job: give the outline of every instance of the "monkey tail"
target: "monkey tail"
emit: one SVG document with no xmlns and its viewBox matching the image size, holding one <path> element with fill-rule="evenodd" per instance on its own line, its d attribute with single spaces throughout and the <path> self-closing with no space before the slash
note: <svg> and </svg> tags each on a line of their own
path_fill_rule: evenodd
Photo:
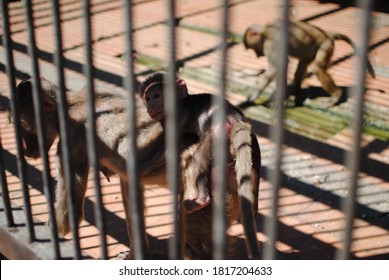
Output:
<svg viewBox="0 0 389 280">
<path fill-rule="evenodd" d="M 346 42 L 350 45 L 351 45 L 354 51 L 355 52 L 361 55 L 357 47 L 353 41 L 347 36 L 339 33 L 330 33 L 332 37 L 336 40 L 341 40 Z M 376 77 L 375 72 L 368 58 L 367 57 L 367 62 L 366 66 L 368 71 L 370 75 L 374 78 Z"/>
<path fill-rule="evenodd" d="M 238 193 L 240 201 L 240 213 L 246 236 L 246 245 L 251 256 L 251 258 L 258 259 L 259 257 L 259 249 L 256 234 L 255 218 L 258 208 L 259 175 L 260 169 L 260 153 L 257 141 L 249 123 L 241 121 L 233 124 L 231 131 L 231 153 L 235 158 L 235 169 L 238 186 Z"/>
</svg>

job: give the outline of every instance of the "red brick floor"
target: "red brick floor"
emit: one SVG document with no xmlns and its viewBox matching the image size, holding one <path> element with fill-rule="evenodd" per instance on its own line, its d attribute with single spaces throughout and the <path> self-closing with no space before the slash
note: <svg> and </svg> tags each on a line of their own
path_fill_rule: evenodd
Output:
<svg viewBox="0 0 389 280">
<path fill-rule="evenodd" d="M 279 238 L 277 243 L 278 259 L 333 259 L 336 249 L 341 247 L 344 216 L 341 210 L 341 198 L 347 196 L 349 185 L 349 175 L 343 163 L 343 152 L 351 148 L 352 131 L 344 125 L 335 132 L 316 128 L 314 124 L 304 124 L 303 129 L 293 130 L 296 125 L 291 118 L 287 123 L 291 128 L 286 132 L 282 168 L 282 180 L 279 203 Z M 362 165 L 358 180 L 359 188 L 351 257 L 361 259 L 389 259 L 389 151 L 388 142 L 368 134 L 362 134 Z M 192 92 L 217 92 L 213 78 L 220 59 L 212 49 L 218 44 L 218 38 L 211 32 L 219 28 L 220 4 L 216 1 L 199 0 L 195 1 L 177 1 L 177 14 L 181 19 L 177 32 L 177 59 L 188 58 L 182 71 Z M 94 61 L 97 71 L 97 83 L 121 91 L 118 82 L 126 73 L 123 57 L 125 46 L 122 1 L 94 0 L 92 8 L 93 17 Z M 374 10 L 369 57 L 377 74 L 377 79 L 367 78 L 366 106 L 369 112 L 375 112 L 383 127 L 389 128 L 389 18 L 388 9 Z M 149 63 L 139 62 L 135 69 L 140 80 L 152 69 L 160 67 L 154 64 L 156 60 L 166 60 L 168 49 L 165 0 L 139 0 L 134 3 L 135 47 L 141 56 L 156 58 Z M 332 1 L 294 0 L 290 16 L 296 20 L 304 20 L 328 30 L 344 33 L 357 42 L 360 35 L 357 27 L 359 22 L 358 9 L 352 6 L 341 7 Z M 83 21 L 81 1 L 61 0 L 64 47 L 65 51 L 67 87 L 74 92 L 86 84 L 81 68 L 84 60 L 83 39 Z M 266 243 L 267 237 L 264 233 L 263 219 L 269 216 L 272 186 L 268 181 L 268 171 L 273 168 L 274 154 L 274 145 L 269 138 L 269 122 L 262 114 L 265 110 L 259 106 L 248 110 L 262 150 L 263 167 L 257 223 L 258 239 Z M 4 48 L 0 44 L 0 87 L 1 97 L 0 128 L 1 142 L 5 151 L 6 175 L 12 201 L 16 207 L 22 205 L 20 186 L 15 166 L 16 150 L 13 128 L 8 122 L 5 110 L 9 94 L 7 79 L 4 68 L 5 62 Z M 152 246 L 166 248 L 166 240 L 172 235 L 171 220 L 171 196 L 168 190 L 156 185 L 147 185 L 146 190 L 146 223 Z M 113 258 L 127 249 L 124 215 L 117 178 L 113 177 L 110 182 L 102 178 L 102 190 L 108 229 L 109 257 Z M 277 0 L 232 0 L 230 28 L 233 33 L 242 34 L 246 27 L 253 23 L 264 24 L 277 18 L 281 1 Z M 55 50 L 55 40 L 53 34 L 51 5 L 49 0 L 35 0 L 34 5 L 37 43 L 42 55 L 40 62 L 40 73 L 55 82 L 56 76 L 53 64 L 47 59 Z M 18 2 L 10 4 L 12 38 L 15 43 L 14 55 L 18 81 L 30 73 L 30 63 L 25 47 L 28 41 L 22 5 Z M 244 85 L 255 86 L 257 77 L 241 78 L 243 74 L 254 74 L 260 67 L 267 67 L 264 59 L 256 59 L 253 53 L 245 50 L 241 43 L 230 48 L 228 61 L 230 76 Z M 341 42 L 337 42 L 330 72 L 339 86 L 352 87 L 355 82 L 355 70 L 358 60 L 356 56 L 347 57 L 353 52 L 349 46 Z M 84 254 L 96 259 L 101 256 L 93 215 L 94 191 L 92 181 L 87 192 L 86 214 L 80 228 L 81 244 Z M 28 160 L 30 192 L 32 198 L 34 219 L 45 223 L 48 219 L 39 175 L 42 168 L 40 161 Z M 244 257 L 243 238 L 241 228 L 237 223 L 229 232 L 239 238 L 236 258 Z M 232 103 L 238 103 L 247 98 L 232 88 L 227 94 Z M 305 86 L 321 86 L 315 78 L 311 77 L 304 81 Z M 53 156 L 56 151 L 50 151 L 53 177 L 55 166 Z M 304 107 L 301 114 L 313 113 Z M 291 61 L 290 68 L 295 67 L 295 62 Z"/>
</svg>

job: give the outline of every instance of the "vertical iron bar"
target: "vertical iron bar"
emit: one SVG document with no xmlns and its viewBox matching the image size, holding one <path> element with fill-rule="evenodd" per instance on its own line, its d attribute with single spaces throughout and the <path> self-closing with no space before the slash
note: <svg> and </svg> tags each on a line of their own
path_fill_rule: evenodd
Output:
<svg viewBox="0 0 389 280">
<path fill-rule="evenodd" d="M 58 108 L 59 126 L 61 138 L 61 146 L 63 165 L 64 180 L 65 184 L 68 188 L 73 190 L 75 188 L 74 179 L 74 174 L 70 149 L 70 140 L 68 136 L 69 126 L 68 106 L 66 96 L 66 89 L 64 73 L 64 66 L 63 51 L 62 38 L 61 17 L 59 4 L 57 0 L 52 0 L 53 12 L 54 28 L 54 32 L 56 44 L 56 52 L 54 56 L 55 63 L 57 72 L 58 84 L 58 89 L 59 89 L 57 101 L 58 101 Z M 76 252 L 79 245 L 75 247 Z"/>
<path fill-rule="evenodd" d="M 283 0 L 280 23 L 281 21 L 281 28 L 277 41 L 276 58 L 278 56 L 276 68 L 276 90 L 274 98 L 276 106 L 275 125 L 271 128 L 270 137 L 276 146 L 275 151 L 274 169 L 270 171 L 269 180 L 273 186 L 271 204 L 271 215 L 265 219 L 265 232 L 269 239 L 269 246 L 264 246 L 263 259 L 276 259 L 276 250 L 275 246 L 278 234 L 278 200 L 281 181 L 282 147 L 284 139 L 284 101 L 286 96 L 285 94 L 287 90 L 287 71 L 288 59 L 287 54 L 288 50 L 289 4 L 289 0 Z"/>
<path fill-rule="evenodd" d="M 39 147 L 44 168 L 43 177 L 43 184 L 46 195 L 50 193 L 52 188 L 50 177 L 50 169 L 48 157 L 48 147 L 46 137 L 46 128 L 44 124 L 44 119 L 43 112 L 44 112 L 41 93 L 42 91 L 40 83 L 39 67 L 37 54 L 37 50 L 35 38 L 33 13 L 31 0 L 25 0 L 24 4 L 27 18 L 27 27 L 30 43 L 29 52 L 32 62 L 33 97 L 34 107 L 38 137 Z M 74 217 L 75 225 L 73 222 L 73 231 L 74 237 L 78 242 L 74 242 L 76 254 L 80 257 L 81 255 L 79 246 L 78 236 L 76 233 L 78 224 Z M 73 214 L 71 202 L 70 198 L 68 201 L 68 207 L 71 214 Z M 59 252 L 56 252 L 56 257 L 59 257 Z M 55 240 L 57 237 L 52 236 Z"/>
<path fill-rule="evenodd" d="M 33 98 L 34 112 L 36 120 L 36 128 L 37 130 L 39 147 L 43 165 L 43 186 L 49 203 L 50 192 L 52 188 L 51 187 L 51 180 L 49 163 L 48 156 L 48 147 L 46 137 L 46 128 L 44 124 L 43 109 L 41 94 L 42 90 L 41 91 L 39 68 L 34 28 L 34 23 L 32 5 L 32 0 L 24 0 L 25 12 L 26 16 L 28 39 L 30 43 L 28 50 L 29 55 L 31 59 L 32 67 L 31 71 L 32 81 L 32 92 Z"/>
<path fill-rule="evenodd" d="M 33 25 L 33 17 L 31 0 L 25 0 L 24 4 L 26 11 L 27 17 L 29 38 L 30 42 L 29 55 L 32 60 L 33 97 L 35 117 L 36 117 L 37 127 L 39 146 L 44 168 L 43 179 L 44 189 L 47 196 L 50 217 L 51 221 L 50 225 L 52 233 L 52 240 L 54 245 L 55 255 L 56 258 L 60 258 L 57 230 L 57 226 L 54 212 L 52 191 L 51 181 L 49 175 L 49 167 L 47 141 L 45 136 L 46 134 L 46 128 L 44 124 L 43 111 L 40 80 L 39 67 L 37 56 L 37 50 Z M 70 219 L 70 225 L 72 229 L 74 241 L 74 249 L 76 258 L 80 259 L 81 257 L 78 234 L 78 223 L 75 217 L 74 212 L 74 190 L 67 185 L 68 203 L 67 203 Z M 61 82 L 60 80 L 60 87 L 65 86 Z M 65 135 L 60 135 L 66 137 L 66 132 Z"/>
<path fill-rule="evenodd" d="M 173 198 L 173 226 L 175 234 L 169 241 L 169 259 L 177 259 L 180 255 L 180 235 L 177 210 L 178 208 L 178 202 L 177 198 L 179 194 L 180 174 L 180 164 L 179 143 L 177 127 L 178 121 L 177 99 L 176 78 L 176 45 L 175 22 L 175 0 L 169 0 L 168 5 L 168 34 L 169 48 L 168 57 L 168 67 L 166 75 L 165 87 L 166 87 L 164 98 L 165 110 L 165 138 L 167 150 L 167 157 L 166 161 L 167 167 L 167 179 L 171 189 Z"/>
<path fill-rule="evenodd" d="M 7 219 L 7 227 L 11 227 L 15 225 L 13 217 L 12 209 L 9 194 L 7 182 L 6 178 L 4 162 L 3 155 L 3 148 L 2 144 L 1 135 L 0 133 L 0 174 L 1 194 L 2 198 L 4 207 L 4 211 Z"/>
<path fill-rule="evenodd" d="M 6 70 L 10 91 L 10 106 L 13 117 L 14 123 L 15 135 L 17 147 L 17 167 L 22 190 L 28 190 L 27 183 L 26 162 L 24 156 L 21 132 L 21 126 L 19 108 L 19 97 L 16 93 L 14 60 L 12 49 L 12 41 L 10 33 L 10 28 L 8 10 L 8 1 L 1 1 L 3 33 L 3 43 L 7 54 L 6 57 Z M 32 225 L 32 216 L 29 197 L 26 192 L 24 194 L 24 202 L 27 220 L 27 224 L 30 230 L 32 228 L 28 225 Z M 9 226 L 14 226 L 14 221 L 12 211 L 8 221 Z M 31 242 L 34 238 L 34 234 L 29 236 Z"/>
<path fill-rule="evenodd" d="M 355 108 L 354 114 L 351 118 L 351 127 L 354 133 L 352 151 L 347 152 L 346 161 L 346 165 L 350 170 L 350 181 L 348 197 L 343 198 L 342 208 L 344 213 L 346 214 L 345 221 L 345 227 L 343 248 L 336 251 L 336 259 L 349 259 L 352 241 L 352 235 L 355 212 L 355 202 L 357 198 L 358 178 L 358 174 L 360 167 L 361 135 L 363 131 L 363 116 L 364 110 L 363 105 L 363 101 L 365 86 L 365 71 L 367 63 L 367 57 L 369 37 L 369 33 L 371 26 L 371 18 L 372 0 L 358 0 L 358 6 L 361 10 L 360 23 L 360 33 L 361 35 L 359 39 L 360 62 L 356 72 L 357 81 L 357 85 L 353 88 L 353 92 L 352 96 L 356 99 L 356 104 L 351 108 Z"/>
<path fill-rule="evenodd" d="M 96 142 L 97 142 L 96 124 L 95 101 L 94 72 L 92 43 L 92 27 L 90 5 L 90 0 L 84 0 L 84 13 L 86 56 L 86 63 L 84 66 L 84 71 L 87 81 L 88 103 L 87 134 L 87 138 L 88 156 L 90 165 L 93 169 L 93 177 L 95 185 L 96 196 L 95 213 L 97 227 L 100 232 L 100 241 L 103 259 L 107 259 L 108 257 L 106 237 L 106 231 L 103 212 L 103 205 L 100 180 L 99 174 L 98 151 Z"/>
<path fill-rule="evenodd" d="M 133 40 L 132 33 L 133 27 L 132 4 L 132 0 L 125 0 L 125 12 L 124 16 L 125 20 L 125 30 L 127 50 L 127 75 L 124 83 L 128 93 L 128 114 L 129 128 L 128 132 L 129 146 L 130 151 L 127 162 L 127 170 L 129 187 L 129 207 L 131 208 L 126 210 L 131 212 L 127 214 L 131 219 L 131 228 L 133 235 L 134 243 L 131 245 L 134 250 L 133 255 L 135 259 L 145 259 L 145 249 L 144 244 L 146 244 L 145 235 L 144 236 L 145 228 L 144 217 L 143 213 L 144 209 L 143 202 L 143 196 L 140 184 L 139 177 L 137 149 L 137 137 L 136 112 L 135 87 L 133 48 Z"/>
<path fill-rule="evenodd" d="M 225 259 L 227 250 L 226 227 L 226 201 L 225 197 L 226 189 L 226 182 L 227 144 L 226 140 L 227 138 L 225 125 L 220 125 L 220 137 L 215 137 L 214 142 L 214 150 L 213 150 L 215 162 L 213 168 L 216 168 L 218 176 L 215 179 L 215 196 L 216 198 L 213 203 L 213 248 L 214 250 L 213 259 Z M 213 121 L 213 125 L 224 124 L 226 121 L 226 104 L 225 100 L 227 65 L 227 60 L 226 62 L 228 46 L 227 44 L 228 34 L 229 12 L 229 1 L 225 0 L 223 3 L 221 13 L 220 55 L 219 76 L 217 80 L 219 82 L 217 86 L 219 89 L 218 95 L 213 98 L 213 106 L 217 109 Z"/>
</svg>

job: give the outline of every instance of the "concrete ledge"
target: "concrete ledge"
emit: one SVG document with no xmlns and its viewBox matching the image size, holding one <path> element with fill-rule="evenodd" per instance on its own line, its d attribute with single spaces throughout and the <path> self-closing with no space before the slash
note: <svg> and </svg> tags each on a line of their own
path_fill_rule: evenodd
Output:
<svg viewBox="0 0 389 280">
<path fill-rule="evenodd" d="M 36 240 L 32 242 L 29 242 L 29 237 L 28 230 L 25 224 L 25 216 L 24 211 L 20 208 L 13 207 L 13 214 L 16 226 L 14 227 L 8 227 L 4 210 L 3 202 L 1 200 L 0 205 L 0 253 L 8 259 L 30 260 L 45 259 L 55 259 L 54 247 L 51 241 L 49 227 L 45 224 L 39 221 L 34 221 L 34 225 Z M 66 240 L 62 239 L 60 242 L 60 249 L 61 259 L 69 259 L 73 258 L 73 242 L 70 240 Z"/>
</svg>

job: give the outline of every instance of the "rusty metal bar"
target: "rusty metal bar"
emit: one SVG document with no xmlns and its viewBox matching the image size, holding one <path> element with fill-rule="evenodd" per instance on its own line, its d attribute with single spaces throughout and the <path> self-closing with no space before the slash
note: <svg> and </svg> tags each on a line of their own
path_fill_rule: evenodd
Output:
<svg viewBox="0 0 389 280">
<path fill-rule="evenodd" d="M 125 0 L 125 7 L 124 16 L 125 20 L 125 36 L 127 43 L 127 53 L 126 57 L 127 71 L 127 75 L 124 82 L 126 88 L 128 92 L 128 114 L 129 128 L 128 135 L 130 152 L 127 162 L 127 170 L 129 186 L 129 209 L 126 210 L 131 212 L 126 215 L 131 218 L 131 227 L 134 239 L 134 243 L 132 244 L 134 251 L 133 255 L 135 259 L 145 259 L 146 253 L 146 249 L 144 245 L 146 242 L 144 233 L 145 231 L 143 197 L 139 179 L 139 174 L 137 150 L 137 135 L 136 114 L 135 85 L 134 68 L 133 45 L 133 38 L 132 33 L 133 31 L 132 0 Z"/>
<path fill-rule="evenodd" d="M 88 101 L 87 102 L 88 106 L 87 131 L 86 135 L 87 139 L 88 155 L 89 163 L 93 170 L 93 179 L 95 184 L 96 200 L 95 209 L 96 225 L 99 230 L 99 233 L 102 255 L 103 260 L 108 258 L 106 235 L 106 225 L 104 221 L 102 196 L 99 172 L 99 168 L 97 142 L 96 124 L 95 101 L 94 74 L 95 71 L 93 62 L 92 37 L 92 25 L 91 20 L 90 1 L 86 0 L 84 2 L 84 13 L 85 35 L 86 59 L 86 63 L 84 66 L 84 72 L 86 76 L 87 84 Z"/>
<path fill-rule="evenodd" d="M 218 171 L 215 180 L 215 191 L 214 195 L 219 199 L 213 199 L 213 247 L 214 251 L 213 256 L 214 259 L 225 259 L 227 254 L 227 244 L 226 231 L 227 227 L 226 218 L 226 201 L 225 197 L 227 180 L 226 176 L 227 150 L 227 133 L 224 125 L 220 125 L 220 137 L 215 137 L 214 142 L 214 168 Z M 218 95 L 213 98 L 213 106 L 219 110 L 215 110 L 215 115 L 213 121 L 213 125 L 222 124 L 226 123 L 226 104 L 225 100 L 227 81 L 226 77 L 227 73 L 227 56 L 228 46 L 227 41 L 229 34 L 228 35 L 229 19 L 229 0 L 224 0 L 221 10 L 221 21 L 220 44 L 220 55 L 219 76 L 217 79 L 217 87 L 219 90 Z"/>
<path fill-rule="evenodd" d="M 180 237 L 177 208 L 178 210 L 178 202 L 177 198 L 179 194 L 180 177 L 180 158 L 178 130 L 177 131 L 178 121 L 177 96 L 176 81 L 176 44 L 175 21 L 175 0 L 168 0 L 168 39 L 169 43 L 168 60 L 168 66 L 165 84 L 166 88 L 164 97 L 165 111 L 165 133 L 166 149 L 167 179 L 171 189 L 173 200 L 172 210 L 173 214 L 173 227 L 175 234 L 169 241 L 169 259 L 178 259 L 180 255 Z"/>
<path fill-rule="evenodd" d="M 288 39 L 289 0 L 284 0 L 282 3 L 281 18 L 281 29 L 278 40 L 276 52 L 277 52 L 276 88 L 275 95 L 273 96 L 276 106 L 275 119 L 275 123 L 272 127 L 270 133 L 270 138 L 275 144 L 274 168 L 270 170 L 269 179 L 273 186 L 272 193 L 270 217 L 266 217 L 265 222 L 265 233 L 269 239 L 269 246 L 264 246 L 263 259 L 276 259 L 276 250 L 275 246 L 278 234 L 278 205 L 279 191 L 281 184 L 282 173 L 281 169 L 282 159 L 282 147 L 284 139 L 284 101 L 286 96 L 287 86 L 287 71 L 288 59 L 287 55 L 288 49 Z"/>
<path fill-rule="evenodd" d="M 355 206 L 357 197 L 358 183 L 358 175 L 360 167 L 361 149 L 361 137 L 363 130 L 364 102 L 363 104 L 365 87 L 365 71 L 367 63 L 368 46 L 369 40 L 369 34 L 371 26 L 371 13 L 373 2 L 372 0 L 359 0 L 358 4 L 361 14 L 358 18 L 360 21 L 360 25 L 359 52 L 360 63 L 356 70 L 356 76 L 357 84 L 352 90 L 352 95 L 356 102 L 353 107 L 354 111 L 350 120 L 353 133 L 354 134 L 352 146 L 352 150 L 346 153 L 346 165 L 350 171 L 350 180 L 348 196 L 344 198 L 343 197 L 342 208 L 345 215 L 345 226 L 343 248 L 336 251 L 336 259 L 348 259 L 350 258 L 353 228 L 355 213 Z"/>
</svg>

